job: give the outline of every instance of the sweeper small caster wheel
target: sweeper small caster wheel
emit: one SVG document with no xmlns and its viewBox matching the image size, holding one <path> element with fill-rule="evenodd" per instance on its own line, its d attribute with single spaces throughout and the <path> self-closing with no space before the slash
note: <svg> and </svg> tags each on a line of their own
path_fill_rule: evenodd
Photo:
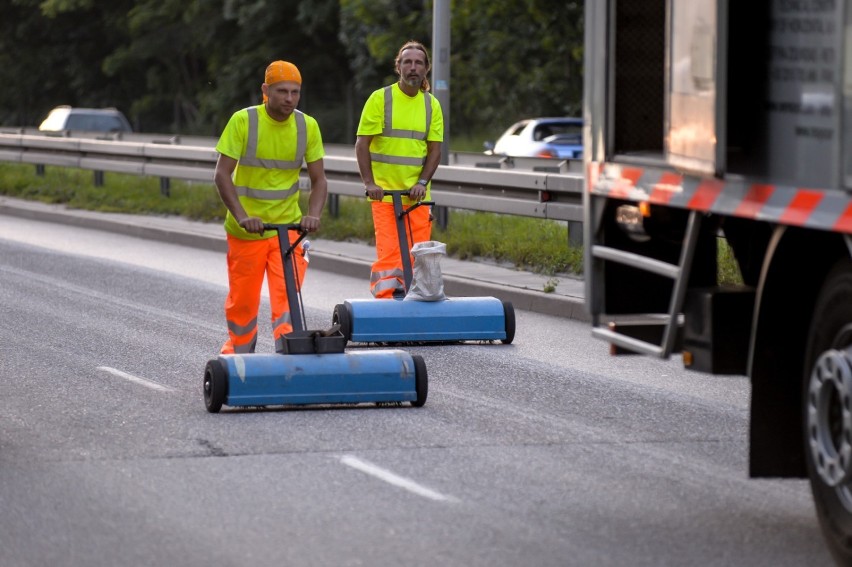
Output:
<svg viewBox="0 0 852 567">
<path fill-rule="evenodd" d="M 511 344 L 515 334 L 515 312 L 512 303 L 507 301 L 502 301 L 504 313 L 506 338 L 500 341 L 504 344 Z"/>
<path fill-rule="evenodd" d="M 346 304 L 337 304 L 334 308 L 333 312 L 332 323 L 333 325 L 337 324 L 340 325 L 340 331 L 347 342 L 350 340 L 352 328 L 352 319 L 350 311 Z"/>
<path fill-rule="evenodd" d="M 412 406 L 417 407 L 421 407 L 425 404 L 428 393 L 428 377 L 426 365 L 422 356 L 416 355 L 412 355 L 412 359 L 414 363 L 415 371 L 415 382 L 416 400 L 411 402 Z"/>
<path fill-rule="evenodd" d="M 219 412 L 227 396 L 227 378 L 226 371 L 222 363 L 217 359 L 211 359 L 206 365 L 204 377 L 203 390 L 205 405 L 208 412 L 215 413 Z"/>
</svg>

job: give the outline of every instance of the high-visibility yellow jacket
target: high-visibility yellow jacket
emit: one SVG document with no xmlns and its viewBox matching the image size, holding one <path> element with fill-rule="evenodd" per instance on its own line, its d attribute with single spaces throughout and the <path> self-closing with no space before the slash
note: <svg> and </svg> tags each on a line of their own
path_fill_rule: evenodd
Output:
<svg viewBox="0 0 852 567">
<path fill-rule="evenodd" d="M 234 173 L 234 181 L 240 201 L 248 215 L 261 218 L 264 222 L 276 224 L 297 224 L 301 219 L 298 182 L 303 161 L 310 163 L 324 158 L 324 150 L 319 127 L 315 119 L 297 110 L 282 123 L 273 119 L 267 114 L 264 104 L 246 108 L 234 113 L 227 124 L 216 146 L 216 151 L 239 161 Z M 224 224 L 226 232 L 242 239 L 263 239 L 264 235 L 250 234 L 241 228 L 229 210 Z"/>
<path fill-rule="evenodd" d="M 370 145 L 372 168 L 375 183 L 386 190 L 407 190 L 416 184 L 421 175 L 427 152 L 427 141 L 443 141 L 443 117 L 441 107 L 436 97 L 426 92 L 419 91 L 414 97 L 407 95 L 396 83 L 373 92 L 365 104 L 356 134 L 374 136 Z M 385 197 L 384 202 L 392 202 L 391 197 Z M 426 200 L 430 198 L 428 186 Z"/>
</svg>

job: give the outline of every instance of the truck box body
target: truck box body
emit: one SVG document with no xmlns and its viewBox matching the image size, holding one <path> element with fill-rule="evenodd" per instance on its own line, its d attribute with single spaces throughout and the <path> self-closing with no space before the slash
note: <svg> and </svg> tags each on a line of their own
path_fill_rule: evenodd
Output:
<svg viewBox="0 0 852 567">
<path fill-rule="evenodd" d="M 586 3 L 584 119 L 586 294 L 594 335 L 612 343 L 614 352 L 632 351 L 664 358 L 680 352 L 687 367 L 710 373 L 744 373 L 751 379 L 750 474 L 756 477 L 809 477 L 828 545 L 841 563 L 852 561 L 852 271 L 852 0 L 761 0 L 737 3 L 728 0 L 599 0 Z M 734 256 L 741 279 L 734 285 L 719 281 L 719 251 L 729 249 Z M 643 331 L 642 326 L 659 328 L 657 334 Z"/>
</svg>

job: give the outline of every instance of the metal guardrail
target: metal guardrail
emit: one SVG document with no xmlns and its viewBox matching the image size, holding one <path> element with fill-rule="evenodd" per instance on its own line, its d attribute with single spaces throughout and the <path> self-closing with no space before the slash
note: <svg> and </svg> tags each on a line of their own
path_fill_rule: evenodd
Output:
<svg viewBox="0 0 852 567">
<path fill-rule="evenodd" d="M 438 205 L 446 207 L 564 221 L 569 223 L 569 241 L 573 244 L 581 243 L 582 202 L 583 180 L 578 160 L 557 161 L 540 158 L 511 158 L 470 153 L 450 152 L 449 165 L 441 165 L 433 178 L 432 198 Z M 88 169 L 97 173 L 109 172 L 158 177 L 165 181 L 172 178 L 212 183 L 214 169 L 218 155 L 214 148 L 217 139 L 143 134 L 128 134 L 60 133 L 55 135 L 25 129 L 16 131 L 0 130 L 0 161 Z M 326 144 L 324 163 L 331 195 L 364 196 L 352 146 Z M 302 178 L 306 188 L 308 178 Z"/>
<path fill-rule="evenodd" d="M 471 166 L 485 168 L 539 171 L 555 173 L 571 173 L 582 174 L 582 160 L 560 160 L 526 157 L 510 157 L 474 152 L 449 152 L 448 165 Z M 75 131 L 46 132 L 33 128 L 20 128 L 0 127 L 0 134 L 27 135 L 70 138 L 93 139 L 97 140 L 165 144 L 214 148 L 219 138 L 212 137 L 133 133 L 110 133 Z M 323 145 L 328 156 L 350 157 L 354 155 L 353 145 L 327 144 Z"/>
</svg>

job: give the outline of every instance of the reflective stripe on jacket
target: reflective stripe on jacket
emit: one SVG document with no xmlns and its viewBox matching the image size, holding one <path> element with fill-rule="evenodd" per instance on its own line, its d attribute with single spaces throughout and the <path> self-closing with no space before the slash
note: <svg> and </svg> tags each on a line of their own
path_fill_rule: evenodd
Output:
<svg viewBox="0 0 852 567">
<path fill-rule="evenodd" d="M 384 123 L 381 135 L 387 137 L 418 140 L 425 142 L 431 123 L 432 117 L 431 94 L 423 91 L 426 118 L 423 130 L 394 129 L 392 126 L 393 122 L 393 85 L 384 88 Z M 425 162 L 425 157 L 414 157 L 384 154 L 371 151 L 370 155 L 372 161 L 387 164 L 409 166 L 422 166 Z"/>
<path fill-rule="evenodd" d="M 304 161 L 312 156 L 312 149 L 315 121 L 296 109 L 288 119 L 282 122 L 275 121 L 267 115 L 263 106 L 253 106 L 234 113 L 216 147 L 220 153 L 231 156 L 238 161 L 233 177 L 235 189 L 241 204 L 249 216 L 261 218 L 264 222 L 276 224 L 297 223 L 301 217 L 299 205 L 299 177 Z M 246 240 L 256 240 L 269 238 L 270 234 L 261 235 L 245 232 L 229 211 L 224 224 L 227 233 Z"/>
<path fill-rule="evenodd" d="M 239 160 L 239 165 L 267 169 L 281 169 L 300 170 L 303 164 L 307 142 L 307 130 L 304 116 L 302 112 L 294 110 L 293 115 L 296 121 L 297 137 L 296 155 L 294 160 L 281 160 L 256 157 L 259 135 L 257 111 L 256 107 L 247 108 L 248 116 L 248 129 L 245 155 L 241 156 Z M 289 188 L 285 189 L 277 189 L 236 186 L 237 192 L 240 197 L 246 197 L 263 200 L 282 200 L 298 192 L 298 181 Z"/>
</svg>

